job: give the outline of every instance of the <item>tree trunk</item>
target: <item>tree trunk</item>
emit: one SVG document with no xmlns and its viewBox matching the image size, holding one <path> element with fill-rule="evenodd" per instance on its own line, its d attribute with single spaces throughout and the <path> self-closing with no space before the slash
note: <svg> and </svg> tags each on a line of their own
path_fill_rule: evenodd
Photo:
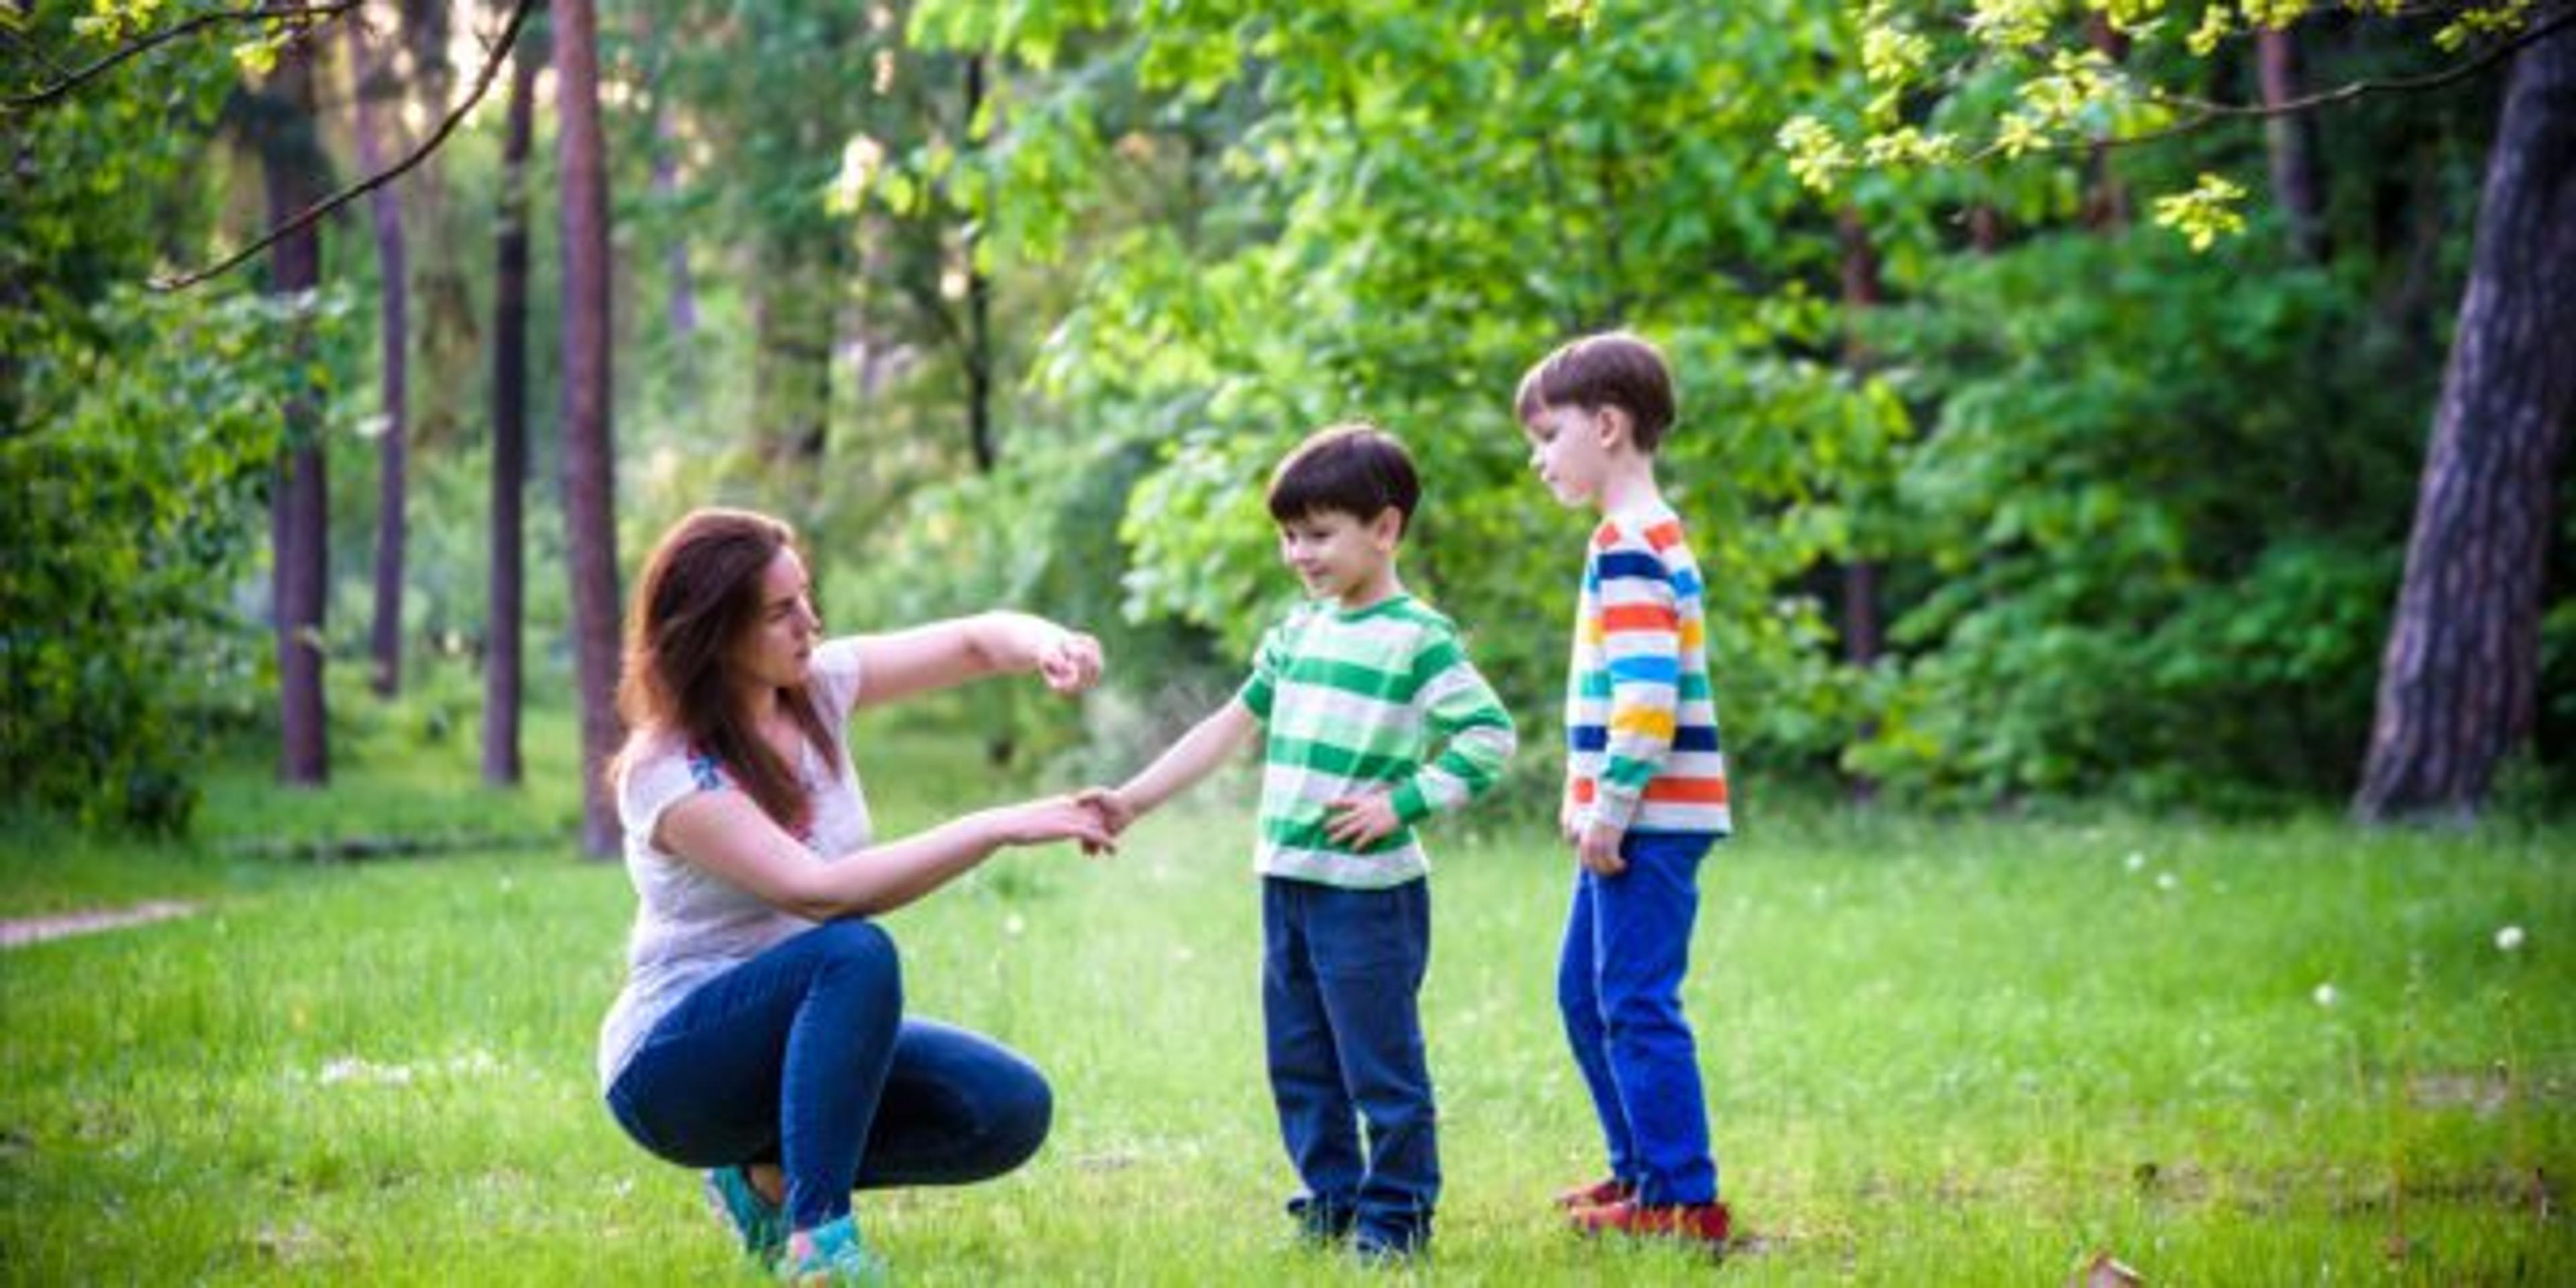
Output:
<svg viewBox="0 0 2576 1288">
<path fill-rule="evenodd" d="M 514 54 L 506 113 L 495 274 L 489 562 L 481 777 L 490 786 L 516 786 L 523 778 L 520 725 L 523 698 L 524 542 L 528 290 L 527 163 L 532 143 L 534 82 L 545 57 L 539 24 L 531 22 Z"/>
<path fill-rule="evenodd" d="M 272 577 L 280 700 L 280 782 L 296 786 L 320 786 L 328 781 L 327 712 L 323 683 L 325 606 L 327 598 L 327 487 L 318 395 L 308 387 L 285 405 L 288 444 L 271 497 Z M 322 197 L 329 185 L 316 122 L 310 36 L 288 42 L 261 92 L 254 137 L 262 162 L 266 215 L 271 226 L 286 223 Z M 320 284 L 321 250 L 318 225 L 282 237 L 270 251 L 270 290 L 281 297 L 309 293 Z"/>
<path fill-rule="evenodd" d="M 2087 227 L 2101 232 L 2119 232 L 2131 223 L 2131 196 L 2115 168 L 2113 150 L 2106 142 L 2096 141 L 2090 149 L 2086 187 L 2082 203 L 2082 220 Z M 2088 44 L 2115 64 L 2124 63 L 2130 50 L 2130 37 L 2116 29 L 2102 12 L 2088 12 L 2085 27 Z"/>
<path fill-rule="evenodd" d="M 2355 812 L 2368 821 L 2417 816 L 2472 818 L 2483 801 L 2500 760 L 2526 739 L 2535 722 L 2544 565 L 2553 525 L 2553 493 L 2570 417 L 2576 414 L 2576 31 L 2562 31 L 2526 48 L 2516 57 L 2484 184 L 2471 269 L 2423 473 L 2401 589 L 2382 667 L 2375 719 Z M 2563 3 L 2543 7 L 2534 23 L 2566 11 Z"/>
<path fill-rule="evenodd" d="M 409 274 L 400 201 L 394 184 L 375 188 L 368 200 L 380 268 L 380 337 L 383 425 L 379 441 L 379 501 L 371 642 L 373 690 L 380 696 L 392 697 L 400 689 L 403 599 L 407 543 L 408 353 L 408 308 Z M 345 23 L 354 88 L 353 133 L 359 165 L 368 174 L 378 173 L 387 165 L 379 101 L 398 89 L 388 67 L 369 55 L 363 22 Z"/>
<path fill-rule="evenodd" d="M 968 329 L 965 358 L 968 393 L 969 440 L 977 473 L 990 475 L 998 462 L 998 448 L 994 438 L 991 410 L 994 364 L 990 322 L 991 282 L 979 264 L 980 232 L 988 221 L 989 211 L 979 211 L 963 236 L 968 302 Z M 966 132 L 973 145 L 980 148 L 984 141 L 976 126 L 985 98 L 983 57 L 974 54 L 965 60 Z"/>
<path fill-rule="evenodd" d="M 415 357 L 424 377 L 416 389 L 408 427 L 412 443 L 429 450 L 462 437 L 473 414 L 466 404 L 483 351 L 467 260 L 485 230 L 480 219 L 447 200 L 445 148 L 423 159 L 402 181 L 402 200 L 413 263 Z M 452 0 L 402 0 L 402 29 L 410 63 L 406 79 L 412 96 L 435 120 L 453 100 L 457 76 L 449 55 L 454 27 Z M 387 139 L 401 137 L 401 129 L 388 129 Z"/>
<path fill-rule="evenodd" d="M 615 705 L 619 659 L 618 580 L 615 545 L 611 357 L 610 258 L 606 155 L 600 108 L 596 9 L 592 0 L 557 0 L 554 7 L 562 241 L 563 488 L 583 749 L 584 849 L 592 857 L 612 857 L 619 851 L 619 826 L 603 773 L 624 735 Z"/>
<path fill-rule="evenodd" d="M 2318 128 L 2313 112 L 2294 112 L 2267 118 L 2265 125 L 2270 172 L 2276 201 L 2286 220 L 2293 252 L 2305 262 L 2322 263 L 2328 254 L 2324 217 L 2323 187 L 2318 168 Z M 2262 98 L 2266 106 L 2276 107 L 2299 97 L 2302 91 L 2299 47 L 2292 29 L 2261 29 L 2257 49 Z"/>
<path fill-rule="evenodd" d="M 680 357 L 683 362 L 691 361 L 691 342 L 699 321 L 686 233 L 674 231 L 667 253 L 668 289 L 668 316 L 674 337 L 681 342 Z M 657 199 L 665 203 L 676 202 L 678 188 L 676 150 L 679 144 L 667 106 L 656 93 L 653 115 L 654 152 L 651 168 L 651 189 Z"/>
</svg>

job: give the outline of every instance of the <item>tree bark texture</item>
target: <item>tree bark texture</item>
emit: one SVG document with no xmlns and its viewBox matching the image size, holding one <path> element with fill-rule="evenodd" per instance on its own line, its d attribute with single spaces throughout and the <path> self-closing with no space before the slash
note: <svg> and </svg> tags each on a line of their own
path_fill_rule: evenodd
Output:
<svg viewBox="0 0 2576 1288">
<path fill-rule="evenodd" d="M 2294 254 L 2308 263 L 2324 262 L 2328 254 L 2324 213 L 2324 190 L 2319 171 L 2317 120 L 2312 112 L 2293 112 L 2268 118 L 2265 127 L 2270 174 L 2276 203 L 2284 216 Z M 2257 35 L 2257 58 L 2263 103 L 2275 107 L 2299 98 L 2303 91 L 2298 41 L 2294 29 L 2263 29 Z"/>
<path fill-rule="evenodd" d="M 398 693 L 401 679 L 402 624 L 407 536 L 409 273 L 401 201 L 393 184 L 369 193 L 369 208 L 380 268 L 380 341 L 383 427 L 379 440 L 379 483 L 371 645 L 373 690 L 381 697 Z M 380 172 L 388 163 L 381 101 L 399 90 L 387 60 L 371 56 L 363 22 L 345 23 L 355 93 L 353 133 L 358 162 L 365 173 Z"/>
<path fill-rule="evenodd" d="M 619 595 L 615 543 L 611 357 L 610 256 L 606 153 L 599 96 L 598 29 L 594 0 L 559 0 L 553 5 L 562 239 L 563 492 L 583 747 L 584 851 L 595 858 L 611 858 L 619 851 L 619 826 L 603 773 L 624 735 L 615 704 L 619 662 Z"/>
<path fill-rule="evenodd" d="M 2524 48 L 2514 62 L 2483 188 L 2471 268 L 2423 471 L 2404 573 L 2382 667 L 2374 723 L 2355 811 L 2361 818 L 2475 817 L 2501 760 L 2529 736 L 2536 714 L 2544 564 L 2553 524 L 2553 493 L 2576 400 L 2576 30 L 2566 30 Z M 2533 21 L 2566 11 L 2564 2 L 2543 7 Z"/>
<path fill-rule="evenodd" d="M 316 787 L 328 781 L 327 713 L 324 686 L 324 611 L 327 598 L 327 486 L 318 397 L 309 389 L 287 401 L 287 447 L 271 495 L 272 587 L 280 702 L 280 782 Z M 306 36 L 288 43 L 255 99 L 251 130 L 261 160 L 267 219 L 274 225 L 288 221 L 326 194 L 329 176 L 317 133 L 311 40 Z M 312 292 L 320 282 L 321 250 L 318 227 L 309 227 L 278 241 L 270 252 L 270 291 L 282 297 Z"/>
<path fill-rule="evenodd" d="M 485 784 L 514 787 L 523 780 L 520 725 L 523 702 L 527 341 L 529 256 L 527 174 L 532 145 L 534 82 L 546 55 L 533 23 L 515 52 L 506 110 L 495 274 L 488 586 L 481 769 Z"/>
</svg>

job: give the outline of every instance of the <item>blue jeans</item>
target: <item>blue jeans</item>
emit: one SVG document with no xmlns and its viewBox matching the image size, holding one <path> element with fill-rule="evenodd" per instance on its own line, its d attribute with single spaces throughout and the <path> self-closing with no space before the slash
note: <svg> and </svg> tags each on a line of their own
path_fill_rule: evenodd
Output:
<svg viewBox="0 0 2576 1288">
<path fill-rule="evenodd" d="M 1051 1125 L 1052 1097 L 1043 1075 L 1015 1053 L 975 1034 L 929 1021 L 903 1019 L 900 966 L 891 938 L 871 922 L 852 920 L 827 923 L 789 939 L 701 985 L 659 1021 L 606 1094 L 611 1111 L 630 1136 L 652 1153 L 674 1163 L 703 1168 L 773 1162 L 785 1172 L 789 1226 L 805 1230 L 849 1213 L 853 1188 L 969 1182 L 1005 1173 L 1033 1155 Z"/>
<path fill-rule="evenodd" d="M 1718 1188 L 1693 1034 L 1684 1016 L 1680 993 L 1698 901 L 1696 878 L 1699 865 L 1713 844 L 1711 836 L 1629 834 L 1620 845 L 1627 870 L 1608 879 L 1579 868 L 1559 968 L 1558 999 L 1568 1038 L 1601 1124 L 1614 1177 L 1637 1186 L 1640 1203 L 1656 1205 L 1712 1203 Z"/>
<path fill-rule="evenodd" d="M 1362 1241 L 1408 1250 L 1427 1241 L 1440 1185 L 1433 1096 L 1418 1013 L 1418 998 L 1429 954 L 1429 893 L 1426 879 L 1378 890 L 1351 890 L 1285 878 L 1263 878 L 1263 1001 L 1270 1077 L 1285 1147 L 1307 1191 L 1289 1206 L 1310 1231 L 1329 1235 L 1355 1226 Z M 1358 1127 L 1364 1121 L 1368 1134 L 1364 1157 Z"/>
</svg>

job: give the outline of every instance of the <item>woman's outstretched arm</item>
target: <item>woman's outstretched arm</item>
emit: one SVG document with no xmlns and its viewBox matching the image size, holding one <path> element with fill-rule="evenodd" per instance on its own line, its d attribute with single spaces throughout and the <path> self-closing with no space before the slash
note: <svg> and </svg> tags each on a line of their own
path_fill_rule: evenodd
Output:
<svg viewBox="0 0 2576 1288">
<path fill-rule="evenodd" d="M 899 840 L 872 845 L 820 864 L 743 793 L 730 789 L 700 793 L 669 807 L 660 818 L 656 845 L 747 891 L 783 911 L 814 920 L 875 915 L 905 906 L 979 864 L 1001 847 L 1074 840 L 1087 847 L 1109 847 L 1112 838 L 1095 814 L 1068 797 L 1044 798 L 972 813 Z"/>
<path fill-rule="evenodd" d="M 856 636 L 862 677 L 858 705 L 873 705 L 991 675 L 1036 672 L 1061 694 L 1077 692 L 1097 681 L 1101 668 L 1101 651 L 1096 638 L 1033 615 L 1008 611 L 993 611 L 894 631 Z"/>
</svg>

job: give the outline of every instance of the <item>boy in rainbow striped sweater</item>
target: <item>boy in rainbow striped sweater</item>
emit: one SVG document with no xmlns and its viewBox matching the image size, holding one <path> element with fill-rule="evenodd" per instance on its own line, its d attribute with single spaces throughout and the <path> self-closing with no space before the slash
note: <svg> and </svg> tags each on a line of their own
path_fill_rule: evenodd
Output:
<svg viewBox="0 0 2576 1288">
<path fill-rule="evenodd" d="M 1631 334 L 1607 333 L 1570 342 L 1530 369 L 1518 388 L 1515 411 L 1532 447 L 1531 464 L 1560 502 L 1600 512 L 1583 567 L 1566 696 L 1568 766 L 1558 820 L 1579 864 L 1557 982 L 1562 1019 L 1606 1140 L 1610 1177 L 1558 1196 L 1579 1231 L 1671 1237 L 1721 1247 L 1728 1236 L 1729 1212 L 1720 1200 L 1694 1039 L 1680 1003 L 1702 859 L 1731 829 L 1726 776 L 1705 657 L 1701 580 L 1681 524 L 1657 485 L 1654 454 L 1675 417 L 1669 368 L 1653 345 Z"/>
<path fill-rule="evenodd" d="M 1421 494 L 1411 461 L 1396 440 L 1368 425 L 1342 425 L 1316 432 L 1279 464 L 1267 493 L 1284 561 L 1299 575 L 1311 600 L 1269 632 L 1240 691 L 1121 788 L 1083 793 L 1113 833 L 1209 773 L 1257 733 L 1263 735 L 1264 765 L 1255 866 L 1263 882 L 1263 1006 L 1271 1083 L 1284 1143 L 1305 1189 L 1287 1205 L 1302 1235 L 1323 1242 L 1347 1237 L 1364 1260 L 1406 1258 L 1426 1248 L 1440 1185 L 1433 1099 L 1417 1005 L 1429 955 L 1428 860 L 1413 828 L 1435 813 L 1455 810 L 1492 786 L 1516 745 L 1510 716 L 1468 659 L 1452 622 L 1404 592 L 1394 557 Z"/>
</svg>

